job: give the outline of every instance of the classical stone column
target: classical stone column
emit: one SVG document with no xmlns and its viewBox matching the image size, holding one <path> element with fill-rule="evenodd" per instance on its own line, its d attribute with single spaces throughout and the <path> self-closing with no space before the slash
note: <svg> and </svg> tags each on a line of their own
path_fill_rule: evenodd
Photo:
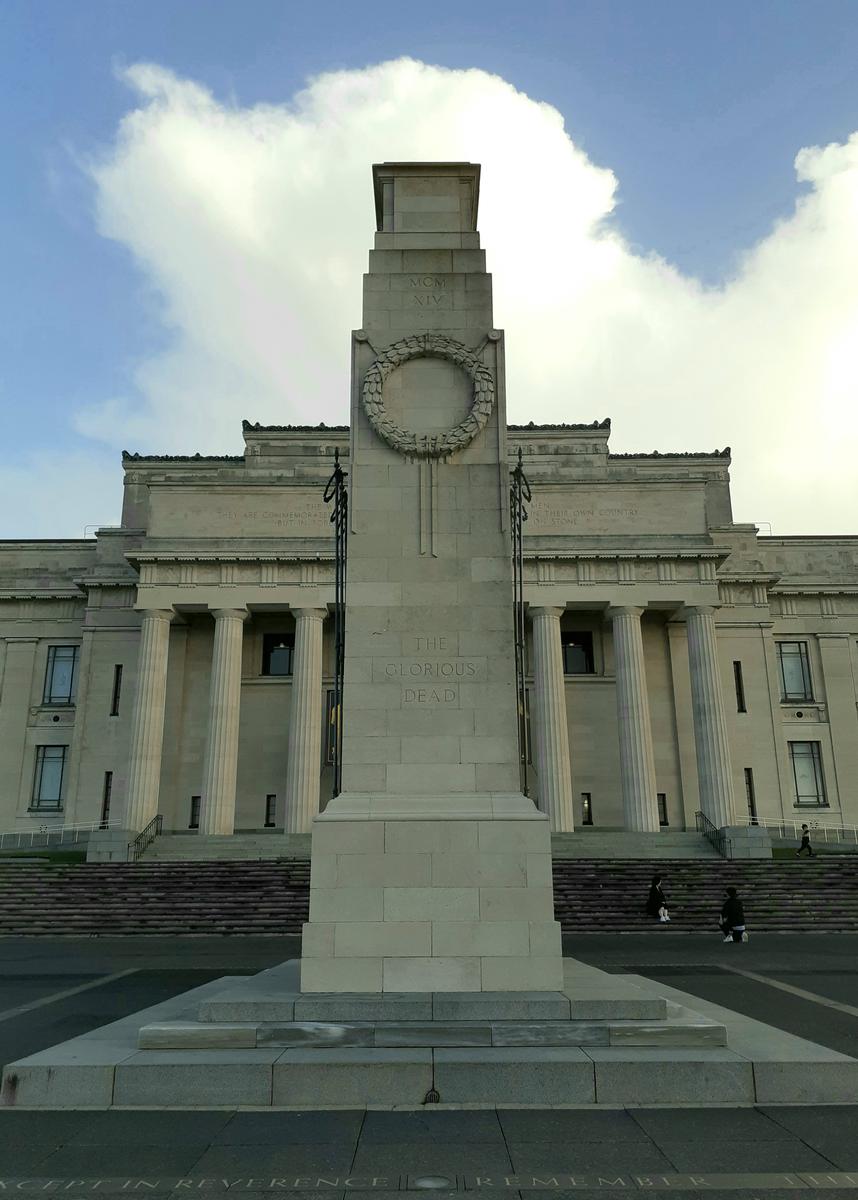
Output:
<svg viewBox="0 0 858 1200">
<path fill-rule="evenodd" d="M 321 719 L 322 641 L 323 623 L 326 613 L 324 609 L 295 609 L 294 614 L 296 624 L 286 782 L 286 833 L 305 833 L 311 830 L 314 818 L 318 815 L 321 761 Z"/>
<path fill-rule="evenodd" d="M 215 627 L 209 702 L 209 720 L 201 792 L 200 834 L 230 835 L 234 832 L 240 702 L 243 624 L 248 614 L 244 609 L 214 609 Z"/>
<path fill-rule="evenodd" d="M 142 621 L 139 647 L 137 687 L 132 717 L 131 742 L 128 783 L 126 797 L 126 824 L 130 830 L 140 831 L 157 815 L 163 739 L 170 621 L 173 615 L 171 610 L 145 610 Z"/>
<path fill-rule="evenodd" d="M 533 607 L 529 609 L 532 620 L 534 660 L 535 723 L 534 738 L 541 804 L 549 816 L 552 831 L 565 832 L 574 830 L 571 774 L 560 627 L 561 607 Z"/>
<path fill-rule="evenodd" d="M 717 643 L 713 608 L 708 606 L 686 608 L 689 662 L 699 791 L 701 809 L 717 828 L 731 824 L 734 807 L 732 768 L 720 674 L 717 655 Z"/>
<path fill-rule="evenodd" d="M 658 832 L 659 826 L 654 759 L 640 619 L 643 610 L 638 607 L 610 607 L 607 614 L 612 622 L 614 647 L 622 793 L 626 829 L 641 832 Z"/>
</svg>

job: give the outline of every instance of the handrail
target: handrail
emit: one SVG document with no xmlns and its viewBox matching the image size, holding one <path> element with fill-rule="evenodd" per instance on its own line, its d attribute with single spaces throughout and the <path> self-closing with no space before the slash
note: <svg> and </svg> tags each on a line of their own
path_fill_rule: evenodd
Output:
<svg viewBox="0 0 858 1200">
<path fill-rule="evenodd" d="M 724 830 L 719 828 L 701 811 L 696 811 L 695 818 L 697 831 L 705 836 L 710 843 L 723 858 L 730 858 L 731 839 L 726 835 Z"/>
<path fill-rule="evenodd" d="M 801 826 L 807 823 L 812 838 L 818 841 L 829 842 L 843 841 L 858 844 L 858 825 L 835 821 L 827 823 L 809 815 L 803 820 L 798 819 L 757 817 L 748 819 L 748 826 L 759 826 L 772 830 L 778 830 L 784 838 L 792 836 L 797 840 L 801 837 Z"/>
<path fill-rule="evenodd" d="M 57 825 L 49 825 L 43 821 L 37 828 L 0 831 L 0 849 L 27 846 L 33 847 L 37 844 L 49 845 L 52 840 L 59 844 L 65 841 L 77 842 L 81 840 L 81 835 L 119 826 L 119 821 L 96 821 L 72 823 Z"/>
<path fill-rule="evenodd" d="M 163 814 L 157 814 L 143 829 L 128 846 L 128 861 L 137 862 L 149 846 L 162 831 L 163 821 Z"/>
</svg>

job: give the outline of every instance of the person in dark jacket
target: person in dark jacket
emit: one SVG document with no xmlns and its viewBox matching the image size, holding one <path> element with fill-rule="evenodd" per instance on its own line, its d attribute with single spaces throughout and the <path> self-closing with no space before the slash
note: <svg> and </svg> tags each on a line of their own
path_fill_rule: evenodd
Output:
<svg viewBox="0 0 858 1200">
<path fill-rule="evenodd" d="M 670 921 L 666 900 L 661 885 L 661 875 L 654 875 L 651 884 L 646 904 L 646 911 L 649 915 L 657 918 L 662 924 Z"/>
<path fill-rule="evenodd" d="M 809 857 L 815 856 L 811 846 L 810 836 L 810 832 L 807 824 L 803 824 L 801 828 L 801 840 L 800 847 L 796 852 L 796 856 L 800 856 L 803 852 L 807 851 Z"/>
<path fill-rule="evenodd" d="M 721 911 L 720 926 L 724 935 L 724 942 L 740 942 L 747 941 L 747 937 L 743 905 L 735 887 L 727 887 L 727 897 Z"/>
</svg>

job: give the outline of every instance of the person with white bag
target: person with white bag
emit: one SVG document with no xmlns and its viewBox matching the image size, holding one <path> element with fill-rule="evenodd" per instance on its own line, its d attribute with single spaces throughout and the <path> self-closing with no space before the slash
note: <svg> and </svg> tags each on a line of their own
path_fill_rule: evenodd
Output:
<svg viewBox="0 0 858 1200">
<path fill-rule="evenodd" d="M 745 918 L 743 905 L 735 887 L 727 887 L 727 899 L 722 907 L 719 925 L 724 935 L 724 942 L 742 943 L 748 940 L 745 923 Z"/>
</svg>

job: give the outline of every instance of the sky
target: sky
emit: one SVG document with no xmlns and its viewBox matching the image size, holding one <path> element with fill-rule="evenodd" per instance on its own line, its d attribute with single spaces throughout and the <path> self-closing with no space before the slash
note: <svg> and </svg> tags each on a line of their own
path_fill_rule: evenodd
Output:
<svg viewBox="0 0 858 1200">
<path fill-rule="evenodd" d="M 360 280 L 374 228 L 370 165 L 383 159 L 466 159 L 483 164 L 480 227 L 495 283 L 495 323 L 506 330 L 510 421 L 586 422 L 611 416 L 614 452 L 732 449 L 734 517 L 778 534 L 858 534 L 858 11 L 856 0 L 720 0 L 716 5 L 674 0 L 504 0 L 436 3 L 260 0 L 4 0 L 0 13 L 0 134 L 4 163 L 0 208 L 0 537 L 79 537 L 119 521 L 122 449 L 151 453 L 241 453 L 241 420 L 283 423 L 347 422 L 349 331 L 360 322 Z"/>
</svg>

